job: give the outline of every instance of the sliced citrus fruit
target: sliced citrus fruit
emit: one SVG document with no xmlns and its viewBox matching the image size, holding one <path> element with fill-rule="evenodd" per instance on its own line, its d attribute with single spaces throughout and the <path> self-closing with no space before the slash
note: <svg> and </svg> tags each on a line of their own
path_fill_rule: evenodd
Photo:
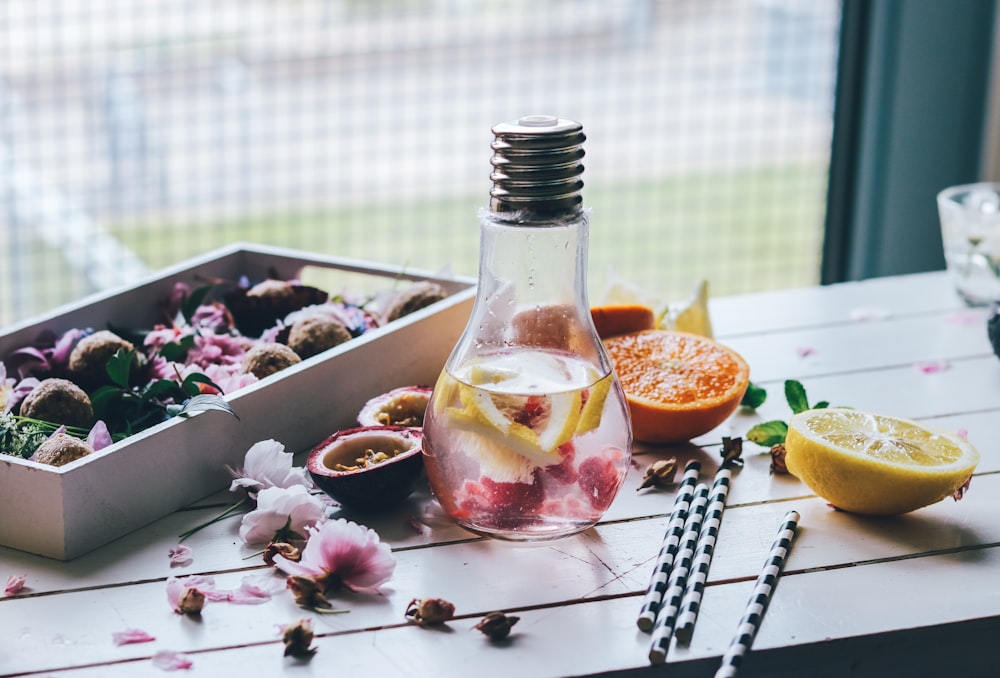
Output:
<svg viewBox="0 0 1000 678">
<path fill-rule="evenodd" d="M 708 307 L 708 280 L 702 279 L 696 286 L 690 298 L 684 303 L 669 305 L 659 324 L 659 328 L 688 332 L 712 338 L 714 334 Z"/>
<path fill-rule="evenodd" d="M 631 416 L 634 438 L 639 441 L 661 443 L 686 441 L 712 430 L 728 418 L 737 408 L 749 383 L 749 366 L 738 353 L 714 340 L 695 334 L 664 330 L 648 330 L 609 338 L 604 342 L 624 391 Z"/>
<path fill-rule="evenodd" d="M 855 513 L 886 515 L 904 513 L 936 502 L 955 493 L 969 480 L 979 460 L 979 454 L 969 442 L 956 435 L 909 420 L 845 409 L 818 409 L 800 413 L 791 418 L 785 445 L 787 470 L 836 508 Z"/>
<path fill-rule="evenodd" d="M 654 329 L 656 325 L 655 313 L 651 307 L 640 304 L 615 304 L 591 307 L 591 314 L 598 336 L 603 339 L 620 334 L 650 329 Z"/>
<path fill-rule="evenodd" d="M 612 374 L 595 383 L 586 393 L 586 399 L 583 404 L 576 430 L 576 434 L 581 434 L 598 428 L 601 421 L 605 402 L 613 382 Z"/>
</svg>

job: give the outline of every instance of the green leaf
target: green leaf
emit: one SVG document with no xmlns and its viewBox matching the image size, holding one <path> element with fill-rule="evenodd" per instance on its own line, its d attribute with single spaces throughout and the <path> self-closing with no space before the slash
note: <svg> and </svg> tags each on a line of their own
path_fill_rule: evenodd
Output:
<svg viewBox="0 0 1000 678">
<path fill-rule="evenodd" d="M 750 429 L 746 435 L 747 439 L 761 446 L 768 447 L 779 444 L 784 443 L 788 432 L 788 425 L 784 421 L 774 420 L 759 424 Z"/>
<path fill-rule="evenodd" d="M 784 383 L 785 396 L 789 406 L 794 414 L 810 410 L 804 386 L 799 382 L 795 380 L 786 380 Z"/>
<path fill-rule="evenodd" d="M 221 396 L 213 394 L 203 394 L 191 398 L 180 407 L 173 405 L 168 407 L 168 413 L 174 416 L 186 416 L 196 412 L 203 411 L 214 410 L 226 412 L 239 419 L 239 417 L 228 403 Z"/>
<path fill-rule="evenodd" d="M 136 351 L 133 349 L 126 351 L 119 349 L 108 361 L 106 367 L 106 371 L 113 383 L 123 388 L 128 388 L 129 384 L 130 374 L 132 365 L 136 358 Z"/>
<path fill-rule="evenodd" d="M 819 401 L 813 405 L 813 409 L 822 409 L 829 408 L 830 404 L 829 401 Z"/>
<path fill-rule="evenodd" d="M 123 397 L 123 392 L 119 387 L 111 386 L 102 386 L 92 393 L 90 397 L 96 419 L 106 419 Z"/>
<path fill-rule="evenodd" d="M 742 407 L 752 410 L 754 410 L 761 406 L 766 401 L 767 393 L 763 387 L 758 386 L 751 381 L 740 403 Z"/>
<path fill-rule="evenodd" d="M 197 384 L 206 384 L 210 386 L 221 393 L 222 389 L 207 376 L 201 373 L 192 373 L 185 378 L 183 382 L 182 387 L 186 395 L 193 396 L 197 396 L 202 392 Z"/>
<path fill-rule="evenodd" d="M 168 343 L 162 346 L 159 350 L 159 354 L 168 361 L 175 362 L 182 362 L 186 359 L 189 352 L 195 343 L 195 335 L 187 335 L 175 342 Z"/>
<path fill-rule="evenodd" d="M 147 384 L 142 391 L 142 397 L 146 399 L 157 399 L 161 400 L 173 396 L 183 399 L 184 394 L 177 382 L 167 379 L 160 379 Z"/>
</svg>

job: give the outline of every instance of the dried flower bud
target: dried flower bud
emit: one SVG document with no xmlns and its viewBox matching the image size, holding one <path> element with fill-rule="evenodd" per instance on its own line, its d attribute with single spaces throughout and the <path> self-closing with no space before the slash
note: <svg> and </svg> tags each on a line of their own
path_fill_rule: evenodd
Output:
<svg viewBox="0 0 1000 678">
<path fill-rule="evenodd" d="M 296 602 L 299 606 L 311 609 L 332 607 L 325 596 L 323 589 L 314 579 L 307 577 L 295 575 L 290 575 L 286 581 L 286 586 L 288 590 L 292 592 Z"/>
<path fill-rule="evenodd" d="M 502 612 L 496 611 L 488 614 L 473 627 L 493 640 L 501 640 L 507 637 L 510 633 L 512 627 L 518 622 L 520 618 L 516 616 L 508 616 Z"/>
<path fill-rule="evenodd" d="M 786 451 L 784 443 L 773 445 L 770 449 L 771 460 L 770 469 L 771 474 L 787 474 L 788 472 L 785 462 Z"/>
<path fill-rule="evenodd" d="M 275 542 L 271 541 L 266 547 L 263 554 L 263 559 L 266 564 L 270 566 L 274 566 L 274 555 L 281 555 L 290 561 L 297 562 L 301 560 L 301 550 L 287 542 Z"/>
<path fill-rule="evenodd" d="M 674 457 L 664 460 L 658 460 L 654 462 L 647 467 L 642 481 L 638 489 L 639 490 L 651 487 L 656 487 L 660 488 L 672 483 L 676 474 L 677 466 L 677 461 Z"/>
<path fill-rule="evenodd" d="M 430 599 L 413 599 L 408 605 L 405 615 L 421 626 L 433 625 L 443 623 L 454 618 L 455 606 L 450 602 L 437 598 Z"/>
<path fill-rule="evenodd" d="M 177 603 L 176 612 L 180 614 L 191 615 L 199 615 L 205 606 L 206 598 L 204 594 L 196 588 L 190 587 L 184 590 Z"/>
<path fill-rule="evenodd" d="M 972 476 L 970 475 L 963 484 L 952 493 L 952 498 L 956 501 L 961 500 L 966 492 L 969 488 L 972 480 Z"/>
<path fill-rule="evenodd" d="M 723 461 L 721 466 L 732 465 L 743 465 L 742 452 L 742 445 L 743 439 L 740 437 L 731 438 L 725 435 L 722 440 L 722 448 L 721 453 Z"/>
<path fill-rule="evenodd" d="M 314 638 L 314 633 L 309 619 L 301 619 L 296 622 L 287 626 L 282 629 L 282 640 L 285 647 L 284 656 L 291 656 L 300 658 L 312 656 L 316 652 L 316 648 L 310 646 Z"/>
</svg>

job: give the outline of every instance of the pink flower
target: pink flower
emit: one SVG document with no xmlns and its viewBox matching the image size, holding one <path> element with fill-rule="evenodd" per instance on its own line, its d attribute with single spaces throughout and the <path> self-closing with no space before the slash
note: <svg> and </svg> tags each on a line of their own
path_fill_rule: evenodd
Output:
<svg viewBox="0 0 1000 678">
<path fill-rule="evenodd" d="M 240 488 L 246 488 L 251 497 L 255 497 L 257 492 L 265 488 L 274 487 L 287 488 L 298 484 L 312 490 L 313 484 L 304 467 L 293 467 L 293 455 L 285 452 L 283 444 L 273 440 L 265 440 L 254 444 L 247 452 L 244 461 L 244 467 L 239 471 L 229 469 L 235 478 L 230 487 L 230 491 L 236 491 Z"/>
<path fill-rule="evenodd" d="M 796 351 L 798 356 L 802 358 L 810 356 L 816 353 L 816 349 L 809 347 L 800 347 L 796 349 Z"/>
<path fill-rule="evenodd" d="M 233 393 L 260 380 L 253 373 L 243 373 L 240 364 L 230 365 L 208 365 L 201 372 L 217 385 L 223 394 Z M 216 393 L 215 389 L 206 384 L 201 385 L 202 392 L 209 393 Z M 197 365 L 186 369 L 198 371 Z"/>
<path fill-rule="evenodd" d="M 11 595 L 15 595 L 21 592 L 25 587 L 26 575 L 12 575 L 8 577 L 4 590 L 4 595 L 10 596 Z"/>
<path fill-rule="evenodd" d="M 185 566 L 190 565 L 193 561 L 192 552 L 189 546 L 179 544 L 178 546 L 170 549 L 168 553 L 170 566 L 172 567 Z"/>
<path fill-rule="evenodd" d="M 323 523 L 317 528 L 310 528 L 308 541 L 302 553 L 302 561 L 294 562 L 280 555 L 274 557 L 275 565 L 286 574 L 310 578 L 316 581 L 324 590 L 335 589 L 342 585 L 355 592 L 374 593 L 390 578 L 395 567 L 395 559 L 388 545 L 381 542 L 378 534 L 371 529 L 343 519 L 339 519 Z"/>
<path fill-rule="evenodd" d="M 212 577 L 201 575 L 194 575 L 180 578 L 174 577 L 168 578 L 166 585 L 167 598 L 174 611 L 179 614 L 197 615 L 201 612 L 207 600 L 225 600 L 229 593 L 216 591 L 214 580 Z"/>
<path fill-rule="evenodd" d="M 325 518 L 325 505 L 320 497 L 312 495 L 303 485 L 294 485 L 288 488 L 278 487 L 269 487 L 260 491 L 257 497 L 257 508 L 243 516 L 240 531 L 240 538 L 247 544 L 256 544 L 293 539 L 305 539 L 306 529 L 314 526 Z"/>
<path fill-rule="evenodd" d="M 119 632 L 112 633 L 114 644 L 118 646 L 156 641 L 155 637 L 140 629 L 129 629 Z"/>
<path fill-rule="evenodd" d="M 166 671 L 185 670 L 193 667 L 193 661 L 186 655 L 179 652 L 167 650 L 161 650 L 154 655 L 152 659 L 153 665 L 157 668 Z"/>
<path fill-rule="evenodd" d="M 195 345 L 189 350 L 186 363 L 198 365 L 203 368 L 213 364 L 238 364 L 251 345 L 251 341 L 242 336 L 236 337 L 225 334 L 200 334 L 195 336 Z"/>
</svg>

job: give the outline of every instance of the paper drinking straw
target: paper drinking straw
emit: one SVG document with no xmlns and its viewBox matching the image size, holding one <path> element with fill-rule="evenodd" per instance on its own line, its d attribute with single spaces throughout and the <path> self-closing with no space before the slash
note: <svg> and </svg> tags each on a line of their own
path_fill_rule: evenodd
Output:
<svg viewBox="0 0 1000 678">
<path fill-rule="evenodd" d="M 666 590 L 670 571 L 683 533 L 686 520 L 701 466 L 698 461 L 689 461 L 679 484 L 665 535 L 663 539 L 650 582 L 645 595 L 637 622 L 639 629 L 646 632 L 651 631 L 664 594 Z"/>
<path fill-rule="evenodd" d="M 681 604 L 674 632 L 679 642 L 686 644 L 690 642 L 709 570 L 731 481 L 731 469 L 723 467 L 717 471 L 709 497 L 708 507 L 702 525 L 692 566 L 688 576 L 687 586 Z"/>
<path fill-rule="evenodd" d="M 705 484 L 699 484 L 695 492 L 695 497 L 692 501 L 684 533 L 675 562 L 671 570 L 667 589 L 655 621 L 649 655 L 650 663 L 665 663 L 676 619 L 677 614 L 696 547 L 707 504 L 708 488 Z"/>
<path fill-rule="evenodd" d="M 769 553 L 744 612 L 736 633 L 722 659 L 720 667 L 715 674 L 715 678 L 732 678 L 736 675 L 745 655 L 750 649 L 761 622 L 795 536 L 799 515 L 796 511 L 787 511 L 777 537 Z"/>
</svg>

